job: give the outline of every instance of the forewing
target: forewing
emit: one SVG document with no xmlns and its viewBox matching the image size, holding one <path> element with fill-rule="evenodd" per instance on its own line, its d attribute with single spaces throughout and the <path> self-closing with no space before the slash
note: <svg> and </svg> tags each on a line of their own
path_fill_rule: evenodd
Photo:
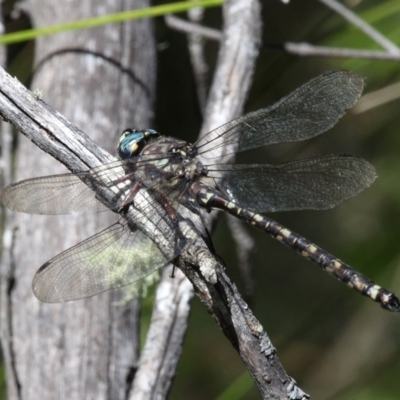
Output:
<svg viewBox="0 0 400 400">
<path fill-rule="evenodd" d="M 12 210 L 26 213 L 51 215 L 85 211 L 103 211 L 109 209 L 117 211 L 125 204 L 126 199 L 136 182 L 140 181 L 142 187 L 152 188 L 162 183 L 165 175 L 153 173 L 150 178 L 142 171 L 147 163 L 159 158 L 164 155 L 153 155 L 150 157 L 137 157 L 131 160 L 124 161 L 118 160 L 86 171 L 34 178 L 21 181 L 6 187 L 1 194 L 1 201 L 8 208 Z"/>
<path fill-rule="evenodd" d="M 199 153 L 206 158 L 214 158 L 222 154 L 227 154 L 276 143 L 300 141 L 319 135 L 335 125 L 340 117 L 344 115 L 345 111 L 354 105 L 361 95 L 364 87 L 363 78 L 358 74 L 348 71 L 330 71 L 311 80 L 268 108 L 249 113 L 210 132 L 198 141 Z"/>
<path fill-rule="evenodd" d="M 1 196 L 2 203 L 8 208 L 14 211 L 36 214 L 45 214 L 49 215 L 58 214 L 66 214 L 72 212 L 77 212 L 86 210 L 99 211 L 103 211 L 109 209 L 97 199 L 95 193 L 87 186 L 82 181 L 78 176 L 70 173 L 68 174 L 63 174 L 24 180 L 11 185 L 5 188 Z"/>
<path fill-rule="evenodd" d="M 89 297 L 107 290 L 124 286 L 132 283 L 144 277 L 167 263 L 168 261 L 151 239 L 137 229 L 127 227 L 125 223 L 117 223 L 60 254 L 42 266 L 35 275 L 32 285 L 35 296 L 41 301 L 50 303 L 70 301 Z"/>
<path fill-rule="evenodd" d="M 291 210 L 319 210 L 332 208 L 345 200 L 355 196 L 371 185 L 377 176 L 374 167 L 366 161 L 360 158 L 344 155 L 334 155 L 307 159 L 288 163 L 273 165 L 264 164 L 242 165 L 229 165 L 226 172 L 222 171 L 211 170 L 209 175 L 217 178 L 217 183 L 226 196 L 236 202 L 239 206 L 251 208 L 258 212 L 286 211 Z M 227 167 L 221 165 L 222 170 Z"/>
</svg>

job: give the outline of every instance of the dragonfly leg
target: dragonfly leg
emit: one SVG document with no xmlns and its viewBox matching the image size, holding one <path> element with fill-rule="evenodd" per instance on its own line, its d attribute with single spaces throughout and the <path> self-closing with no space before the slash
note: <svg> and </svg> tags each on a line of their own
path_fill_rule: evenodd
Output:
<svg viewBox="0 0 400 400">
<path fill-rule="evenodd" d="M 135 182 L 128 194 L 125 198 L 121 205 L 119 206 L 118 211 L 119 212 L 120 212 L 128 206 L 134 201 L 134 198 L 139 190 L 141 186 L 139 182 Z"/>
</svg>

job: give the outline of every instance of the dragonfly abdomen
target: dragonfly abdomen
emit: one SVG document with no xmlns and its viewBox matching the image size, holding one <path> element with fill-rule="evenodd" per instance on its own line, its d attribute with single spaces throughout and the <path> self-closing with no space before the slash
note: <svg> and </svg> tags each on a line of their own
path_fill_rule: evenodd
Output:
<svg viewBox="0 0 400 400">
<path fill-rule="evenodd" d="M 385 309 L 391 311 L 400 312 L 400 300 L 391 292 L 379 286 L 350 266 L 297 233 L 292 231 L 270 218 L 254 212 L 246 208 L 241 208 L 237 204 L 218 195 L 216 191 L 208 191 L 203 189 L 198 192 L 198 199 L 202 206 L 208 209 L 214 208 L 222 210 L 252 225 L 261 230 L 316 264 L 331 275 L 345 283 L 351 288 L 379 303 Z"/>
<path fill-rule="evenodd" d="M 328 273 L 344 283 L 351 288 L 381 304 L 382 307 L 391 311 L 400 311 L 400 300 L 391 292 L 377 285 L 372 281 L 350 266 L 297 233 L 286 228 L 277 222 L 267 217 L 257 214 L 245 209 L 240 209 L 240 214 L 249 213 L 254 215 L 253 219 L 250 224 L 267 233 L 282 243 L 295 250 L 301 255 L 319 266 Z M 238 215 L 239 219 L 242 216 Z"/>
</svg>

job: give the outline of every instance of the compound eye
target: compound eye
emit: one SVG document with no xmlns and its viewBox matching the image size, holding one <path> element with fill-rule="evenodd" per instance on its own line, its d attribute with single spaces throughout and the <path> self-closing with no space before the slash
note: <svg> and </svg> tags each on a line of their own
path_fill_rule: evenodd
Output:
<svg viewBox="0 0 400 400">
<path fill-rule="evenodd" d="M 137 131 L 133 129 L 126 129 L 122 134 L 119 141 L 118 147 L 118 151 L 119 157 L 123 160 L 129 159 L 131 157 L 139 153 L 144 144 L 144 140 L 145 136 L 143 131 Z"/>
<path fill-rule="evenodd" d="M 159 132 L 152 129 L 139 130 L 133 129 L 125 129 L 121 135 L 118 146 L 118 153 L 121 159 L 124 160 L 128 159 L 133 156 L 137 156 L 141 152 L 148 140 L 151 140 L 160 136 Z"/>
<path fill-rule="evenodd" d="M 157 131 L 153 129 L 147 129 L 143 131 L 146 137 L 150 137 L 153 136 L 155 137 L 160 135 L 161 134 Z"/>
</svg>

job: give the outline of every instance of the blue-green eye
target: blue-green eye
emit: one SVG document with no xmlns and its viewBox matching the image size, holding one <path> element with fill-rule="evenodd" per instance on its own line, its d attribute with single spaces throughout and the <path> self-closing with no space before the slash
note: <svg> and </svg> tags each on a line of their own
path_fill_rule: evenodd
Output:
<svg viewBox="0 0 400 400">
<path fill-rule="evenodd" d="M 156 137 L 160 134 L 158 132 L 152 129 L 141 130 L 131 129 L 126 129 L 122 134 L 119 140 L 118 149 L 119 157 L 124 160 L 124 159 L 128 159 L 134 155 L 138 155 L 143 148 L 146 142 L 146 140 L 153 136 Z"/>
</svg>

